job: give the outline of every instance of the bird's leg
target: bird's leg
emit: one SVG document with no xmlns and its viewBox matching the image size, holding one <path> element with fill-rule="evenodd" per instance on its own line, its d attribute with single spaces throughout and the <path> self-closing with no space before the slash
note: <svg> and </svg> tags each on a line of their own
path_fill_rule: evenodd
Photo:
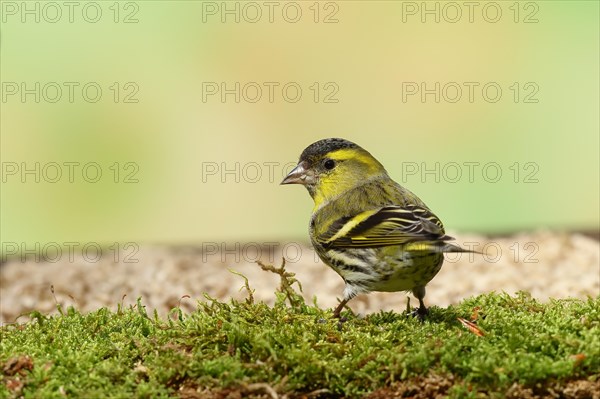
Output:
<svg viewBox="0 0 600 399">
<path fill-rule="evenodd" d="M 416 311 L 418 317 L 422 320 L 424 320 L 427 315 L 428 315 L 429 311 L 427 307 L 426 307 L 424 303 L 423 298 L 418 298 L 419 300 L 419 307 Z"/>
<path fill-rule="evenodd" d="M 347 321 L 347 317 L 340 317 L 340 313 L 351 298 L 344 298 L 340 303 L 336 309 L 334 311 L 333 316 L 334 318 L 338 318 L 338 330 L 342 331 L 342 328 L 343 324 Z"/>
<path fill-rule="evenodd" d="M 334 311 L 333 316 L 335 318 L 340 318 L 340 314 L 343 309 L 350 299 L 351 298 L 346 298 L 342 300 L 338 306 Z"/>
<path fill-rule="evenodd" d="M 412 291 L 415 296 L 419 301 L 419 306 L 413 313 L 413 315 L 417 317 L 423 322 L 425 318 L 429 312 L 429 311 L 425 305 L 424 301 L 425 293 L 425 288 L 424 286 L 422 287 L 417 287 L 412 290 Z"/>
</svg>

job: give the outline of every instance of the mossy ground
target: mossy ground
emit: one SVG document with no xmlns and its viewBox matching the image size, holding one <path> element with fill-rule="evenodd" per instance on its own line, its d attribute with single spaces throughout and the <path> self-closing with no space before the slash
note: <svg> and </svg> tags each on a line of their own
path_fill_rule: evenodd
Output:
<svg viewBox="0 0 600 399">
<path fill-rule="evenodd" d="M 378 397 L 400 396 L 425 397 L 440 394 L 456 397 L 500 397 L 557 391 L 563 397 L 591 397 L 600 384 L 600 297 L 583 300 L 557 300 L 541 304 L 524 293 L 514 296 L 493 293 L 467 299 L 458 305 L 445 308 L 432 307 L 425 323 L 400 313 L 382 312 L 361 317 L 345 312 L 346 322 L 331 319 L 331 311 L 306 303 L 292 290 L 293 276 L 278 268 L 270 268 L 283 278 L 274 307 L 254 302 L 250 288 L 247 301 L 224 303 L 210 298 L 189 315 L 175 309 L 166 320 L 147 313 L 140 299 L 134 308 L 103 309 L 84 314 L 71 307 L 52 317 L 33 312 L 31 322 L 1 327 L 0 356 L 1 378 L 0 397 L 50 398 L 79 397 L 136 397 L 140 398 L 179 397 L 185 398 L 258 396 L 319 397 L 361 397 L 368 394 Z M 474 322 L 470 330 L 458 318 Z"/>
</svg>

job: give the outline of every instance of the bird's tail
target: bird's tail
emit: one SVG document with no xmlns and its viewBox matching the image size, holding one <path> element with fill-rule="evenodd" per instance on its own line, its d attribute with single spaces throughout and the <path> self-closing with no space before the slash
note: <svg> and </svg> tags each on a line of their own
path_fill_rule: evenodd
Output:
<svg viewBox="0 0 600 399">
<path fill-rule="evenodd" d="M 444 240 L 438 240 L 434 241 L 418 241 L 406 244 L 404 249 L 412 252 L 424 251 L 425 252 L 450 253 L 473 253 L 480 254 L 484 255 L 484 253 L 479 251 L 468 249 L 463 248 L 456 244 L 448 242 Z"/>
<path fill-rule="evenodd" d="M 468 249 L 463 248 L 455 244 L 445 242 L 438 245 L 440 249 L 439 253 L 440 252 L 445 253 L 474 253 L 483 255 L 484 253 L 479 251 Z"/>
</svg>

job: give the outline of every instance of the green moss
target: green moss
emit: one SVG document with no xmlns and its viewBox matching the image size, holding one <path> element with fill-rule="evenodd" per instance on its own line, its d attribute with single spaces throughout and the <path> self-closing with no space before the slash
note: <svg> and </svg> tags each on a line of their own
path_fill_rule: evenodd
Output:
<svg viewBox="0 0 600 399">
<path fill-rule="evenodd" d="M 488 393 L 503 392 L 516 382 L 526 387 L 577 379 L 597 379 L 600 372 L 600 297 L 586 300 L 557 300 L 541 304 L 524 293 L 514 296 L 493 293 L 464 300 L 461 304 L 443 309 L 433 307 L 426 322 L 392 312 L 382 312 L 359 318 L 347 312 L 347 321 L 342 324 L 331 318 L 331 311 L 305 304 L 290 288 L 291 284 L 283 284 L 273 307 L 249 299 L 243 302 L 222 303 L 213 299 L 199 303 L 197 311 L 187 315 L 175 309 L 167 320 L 147 315 L 140 300 L 136 306 L 114 312 L 104 308 L 85 314 L 71 308 L 59 315 L 50 317 L 35 313 L 27 324 L 3 326 L 0 330 L 0 365 L 3 371 L 0 397 L 114 397 L 135 397 L 146 398 L 177 396 L 180 388 L 207 389 L 237 388 L 265 382 L 282 393 L 306 393 L 326 388 L 326 396 L 359 396 L 394 383 L 432 375 L 448 376 L 457 383 L 449 391 L 450 396 L 461 397 L 477 391 Z M 470 319 L 476 306 L 479 310 L 476 324 L 486 334 L 481 338 L 463 327 L 456 317 Z M 32 368 L 14 366 L 15 358 L 30 356 Z"/>
</svg>

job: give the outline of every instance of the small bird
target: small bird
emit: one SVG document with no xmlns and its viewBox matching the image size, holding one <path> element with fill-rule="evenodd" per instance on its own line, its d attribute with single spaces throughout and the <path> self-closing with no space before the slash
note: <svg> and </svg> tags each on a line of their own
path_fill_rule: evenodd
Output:
<svg viewBox="0 0 600 399">
<path fill-rule="evenodd" d="M 315 202 L 309 226 L 310 239 L 321 260 L 339 274 L 345 282 L 343 299 L 334 312 L 334 317 L 340 317 L 340 313 L 346 304 L 358 294 L 374 291 L 394 292 L 399 291 L 411 291 L 420 303 L 414 314 L 423 320 L 428 312 L 424 303 L 425 287 L 439 271 L 444 260 L 443 252 L 472 252 L 448 242 L 454 239 L 446 235 L 442 223 L 417 196 L 391 179 L 383 166 L 368 152 L 356 144 L 342 138 L 327 138 L 309 145 L 301 154 L 298 165 L 285 177 L 281 184 L 300 184 L 305 186 Z"/>
</svg>

